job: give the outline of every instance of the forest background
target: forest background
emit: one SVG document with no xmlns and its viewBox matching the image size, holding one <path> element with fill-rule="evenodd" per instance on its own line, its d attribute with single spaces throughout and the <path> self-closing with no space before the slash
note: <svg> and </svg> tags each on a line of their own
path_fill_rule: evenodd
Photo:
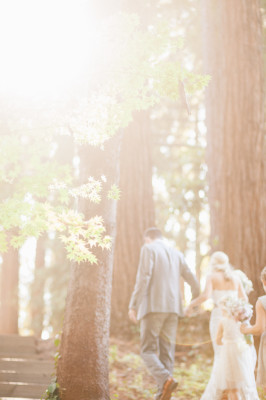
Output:
<svg viewBox="0 0 266 400">
<path fill-rule="evenodd" d="M 91 380 L 99 383 L 81 389 L 95 399 L 109 398 L 108 375 L 109 321 L 111 330 L 111 349 L 109 363 L 114 368 L 129 363 L 129 374 L 132 378 L 132 393 L 125 393 L 111 373 L 111 389 L 122 399 L 137 395 L 147 399 L 152 393 L 142 391 L 143 370 L 134 354 L 128 359 L 118 353 L 120 348 L 125 349 L 124 341 L 130 341 L 133 352 L 138 332 L 127 320 L 127 308 L 135 279 L 143 231 L 149 226 L 158 226 L 172 243 L 184 253 L 189 264 L 204 285 L 210 252 L 218 248 L 226 252 L 235 268 L 243 270 L 255 286 L 250 298 L 252 304 L 262 292 L 258 274 L 265 264 L 265 169 L 264 114 L 265 2 L 252 0 L 248 2 L 187 1 L 117 1 L 99 4 L 93 8 L 89 1 L 80 2 L 74 13 L 70 3 L 53 8 L 54 16 L 50 21 L 49 11 L 39 10 L 29 3 L 36 20 L 27 19 L 24 7 L 20 10 L 24 18 L 13 19 L 13 25 L 1 27 L 8 30 L 12 45 L 17 45 L 18 34 L 14 32 L 15 23 L 22 29 L 28 22 L 28 31 L 21 38 L 21 45 L 28 41 L 29 45 L 21 53 L 9 55 L 2 66 L 0 175 L 1 179 L 0 241 L 1 249 L 1 333 L 33 334 L 44 339 L 52 338 L 63 329 L 65 333 L 61 349 L 65 364 L 58 368 L 59 381 L 65 382 L 84 349 L 84 343 L 89 343 L 85 351 L 91 362 L 77 371 L 78 379 L 71 389 L 74 393 L 90 370 Z M 198 371 L 195 375 L 195 355 L 202 356 L 199 343 L 208 342 L 208 311 L 193 320 L 181 322 L 180 333 L 191 346 L 177 346 L 183 364 L 190 360 L 188 371 L 193 371 L 195 384 L 203 381 Z M 49 35 L 29 39 L 38 22 L 50 23 Z M 91 18 L 89 26 L 80 22 L 81 10 Z M 34 40 L 39 41 L 35 56 L 31 59 Z M 80 29 L 68 30 L 73 21 L 79 22 Z M 199 338 L 195 331 L 200 322 L 203 334 Z M 189 292 L 184 287 L 185 301 L 189 301 Z M 202 384 L 195 391 L 195 399 L 203 388 Z M 95 374 L 95 362 L 102 372 Z M 11 60 L 17 67 L 9 70 Z M 207 366 L 212 354 L 208 349 Z M 60 35 L 55 34 L 59 25 L 61 29 Z"/>
</svg>

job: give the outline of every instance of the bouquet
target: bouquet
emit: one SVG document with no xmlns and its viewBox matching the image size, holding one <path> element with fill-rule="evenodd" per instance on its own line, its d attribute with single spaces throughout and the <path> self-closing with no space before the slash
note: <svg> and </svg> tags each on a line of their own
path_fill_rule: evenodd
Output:
<svg viewBox="0 0 266 400">
<path fill-rule="evenodd" d="M 228 296 L 224 298 L 219 302 L 219 306 L 226 311 L 229 316 L 242 323 L 249 325 L 253 312 L 253 306 L 245 301 L 245 300 Z M 250 334 L 246 335 L 244 335 L 245 339 L 248 344 L 252 344 L 254 343 L 253 336 Z"/>
<path fill-rule="evenodd" d="M 241 299 L 241 302 L 239 299 L 237 304 L 233 307 L 231 311 L 231 315 L 233 316 L 236 321 L 240 321 L 242 323 L 249 323 L 253 313 L 252 309 L 252 305 L 248 303 Z"/>
</svg>

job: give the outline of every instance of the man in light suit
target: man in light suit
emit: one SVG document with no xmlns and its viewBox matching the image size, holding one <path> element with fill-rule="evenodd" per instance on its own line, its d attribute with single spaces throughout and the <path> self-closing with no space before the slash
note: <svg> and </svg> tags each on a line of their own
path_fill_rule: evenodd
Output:
<svg viewBox="0 0 266 400">
<path fill-rule="evenodd" d="M 148 228 L 144 234 L 144 239 L 145 243 L 141 250 L 139 265 L 134 290 L 132 294 L 129 306 L 129 317 L 132 322 L 136 323 L 140 320 L 141 355 L 148 369 L 157 382 L 158 390 L 156 396 L 156 400 L 169 400 L 173 391 L 175 390 L 178 384 L 172 376 L 174 364 L 175 345 L 178 317 L 183 315 L 182 302 L 180 290 L 180 277 L 182 276 L 191 287 L 193 297 L 199 296 L 199 285 L 197 280 L 188 267 L 182 253 L 171 247 L 164 241 L 160 230 L 156 228 Z"/>
</svg>

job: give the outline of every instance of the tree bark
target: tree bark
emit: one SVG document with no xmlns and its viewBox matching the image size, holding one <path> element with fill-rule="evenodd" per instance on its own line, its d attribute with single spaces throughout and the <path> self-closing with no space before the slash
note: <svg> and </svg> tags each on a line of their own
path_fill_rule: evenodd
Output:
<svg viewBox="0 0 266 400">
<path fill-rule="evenodd" d="M 213 250 L 218 249 L 225 251 L 229 256 L 231 262 L 234 266 L 243 270 L 253 282 L 256 296 L 262 292 L 259 277 L 260 271 L 266 263 L 265 244 L 265 184 L 264 179 L 265 171 L 263 145 L 264 135 L 263 123 L 264 115 L 262 50 L 263 51 L 262 29 L 259 0 L 240 0 L 236 1 L 204 0 L 205 57 L 206 67 L 212 78 L 207 91 L 207 125 L 209 181 L 209 198 L 211 214 L 211 245 Z"/>
<path fill-rule="evenodd" d="M 18 334 L 18 318 L 19 310 L 18 293 L 19 271 L 19 253 L 17 249 L 10 247 L 7 253 L 3 254 L 3 261 L 1 271 L 1 297 L 0 320 L 0 332 L 3 334 Z"/>
<path fill-rule="evenodd" d="M 44 306 L 44 299 L 45 273 L 45 260 L 46 240 L 47 240 L 45 235 L 44 237 L 40 237 L 37 241 L 36 250 L 35 265 L 34 276 L 34 280 L 31 287 L 31 300 L 30 304 L 31 314 L 31 327 L 37 337 L 41 337 L 43 328 Z"/>
<path fill-rule="evenodd" d="M 91 265 L 87 263 L 72 263 L 64 321 L 62 339 L 60 352 L 61 356 L 58 367 L 58 379 L 62 400 L 109 400 L 108 365 L 109 339 L 110 306 L 111 298 L 113 254 L 114 242 L 111 251 L 106 251 L 96 248 L 94 252 L 98 259 L 97 265 Z M 86 183 L 89 176 L 100 179 L 103 174 L 106 178 L 108 186 L 119 183 L 119 152 L 121 137 L 118 135 L 108 141 L 105 147 L 105 151 L 87 146 L 80 150 L 80 164 L 81 182 Z M 116 216 L 116 201 L 108 199 L 104 192 L 101 204 L 96 206 L 87 201 L 80 202 L 79 209 L 85 215 L 86 219 L 96 215 L 103 216 L 107 233 L 115 240 Z"/>
<path fill-rule="evenodd" d="M 117 220 L 117 236 L 114 259 L 114 266 L 112 303 L 111 334 L 126 333 L 129 331 L 130 324 L 127 316 L 130 297 L 134 286 L 138 264 L 140 249 L 143 243 L 143 233 L 146 228 L 153 226 L 155 222 L 152 183 L 152 170 L 150 132 L 149 116 L 147 112 L 140 112 L 135 114 L 134 120 L 127 129 L 123 137 L 120 160 L 121 166 L 120 180 L 121 198 L 118 203 Z"/>
<path fill-rule="evenodd" d="M 50 304 L 50 316 L 49 323 L 52 327 L 54 335 L 62 331 L 63 318 L 64 314 L 66 299 L 67 292 L 69 280 L 71 265 L 70 261 L 66 257 L 66 250 L 63 244 L 59 238 L 55 238 L 48 244 L 51 250 L 53 255 L 52 257 L 53 261 L 52 266 L 51 264 L 48 271 L 49 287 L 49 291 L 51 295 Z"/>
</svg>

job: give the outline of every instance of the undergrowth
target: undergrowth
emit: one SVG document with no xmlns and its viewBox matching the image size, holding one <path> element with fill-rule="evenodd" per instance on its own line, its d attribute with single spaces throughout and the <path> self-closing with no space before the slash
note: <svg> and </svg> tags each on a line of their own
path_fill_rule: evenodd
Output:
<svg viewBox="0 0 266 400">
<path fill-rule="evenodd" d="M 156 391 L 156 386 L 154 381 L 147 371 L 140 356 L 129 349 L 131 348 L 121 350 L 117 344 L 112 344 L 110 348 L 110 378 L 111 400 L 146 400 L 153 399 Z M 211 369 L 212 360 L 208 355 L 200 354 L 198 349 L 194 349 L 187 353 L 181 352 L 176 354 L 176 358 L 174 372 L 174 377 L 179 383 L 177 391 L 172 396 L 172 400 L 198 400 L 201 396 L 208 381 Z"/>
<path fill-rule="evenodd" d="M 111 339 L 110 353 L 109 357 L 110 369 L 110 384 L 111 400 L 153 400 L 156 392 L 156 386 L 154 381 L 147 371 L 139 354 L 139 344 L 137 340 L 130 342 L 117 341 Z M 179 384 L 176 392 L 172 395 L 171 400 L 199 400 L 208 382 L 210 376 L 213 360 L 211 344 L 204 345 L 196 345 L 189 347 L 177 347 L 175 359 L 175 366 L 173 375 Z M 261 388 L 258 388 L 259 400 L 266 400 L 266 392 L 263 392 Z"/>
</svg>

